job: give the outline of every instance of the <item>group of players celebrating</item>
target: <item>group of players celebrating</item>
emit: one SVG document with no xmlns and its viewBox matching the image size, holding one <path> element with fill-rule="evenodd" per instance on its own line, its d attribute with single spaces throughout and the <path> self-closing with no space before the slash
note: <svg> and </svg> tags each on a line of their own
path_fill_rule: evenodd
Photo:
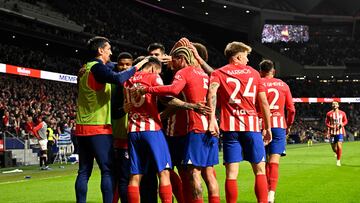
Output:
<svg viewBox="0 0 360 203">
<path fill-rule="evenodd" d="M 181 38 L 174 46 L 167 57 L 163 46 L 149 46 L 149 56 L 136 59 L 133 66 L 132 55 L 123 53 L 119 55 L 117 64 L 110 63 L 111 49 L 110 43 L 105 37 L 95 37 L 88 41 L 88 48 L 94 58 L 87 63 L 79 72 L 79 92 L 76 130 L 79 146 L 79 170 L 75 186 L 77 202 L 86 202 L 87 183 L 90 176 L 95 158 L 101 171 L 101 188 L 104 202 L 127 202 L 134 203 L 145 202 L 152 190 L 142 191 L 142 182 L 147 180 L 146 186 L 158 180 L 150 180 L 151 172 L 158 175 L 159 187 L 155 186 L 162 202 L 172 202 L 173 193 L 179 203 L 203 202 L 202 180 L 206 183 L 209 203 L 220 203 L 219 187 L 214 168 L 219 162 L 219 135 L 223 140 L 223 161 L 226 171 L 225 190 L 227 203 L 235 203 L 238 199 L 237 177 L 239 169 L 239 162 L 245 160 L 251 163 L 255 179 L 255 191 L 257 202 L 274 202 L 277 183 L 279 175 L 278 171 L 280 157 L 285 154 L 286 137 L 295 118 L 295 110 L 289 86 L 281 80 L 274 78 L 275 72 L 273 61 L 264 60 L 259 64 L 260 72 L 247 65 L 251 47 L 241 42 L 232 42 L 227 44 L 224 51 L 228 64 L 215 70 L 207 64 L 207 50 L 202 44 L 190 42 L 187 38 Z M 165 85 L 159 74 L 168 67 L 174 74 L 171 84 Z M 167 66 L 162 69 L 162 62 L 166 62 Z M 173 170 L 176 165 L 178 175 Z"/>
</svg>

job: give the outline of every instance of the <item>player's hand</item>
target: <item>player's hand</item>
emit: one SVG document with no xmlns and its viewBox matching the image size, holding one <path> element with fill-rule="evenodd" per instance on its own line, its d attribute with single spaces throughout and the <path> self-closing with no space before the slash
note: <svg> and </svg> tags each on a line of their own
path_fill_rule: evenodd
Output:
<svg viewBox="0 0 360 203">
<path fill-rule="evenodd" d="M 288 136 L 290 134 L 291 130 L 291 126 L 288 126 L 286 130 L 286 135 Z"/>
<path fill-rule="evenodd" d="M 143 60 L 142 60 L 136 64 L 135 63 L 135 67 L 137 68 L 137 71 L 145 64 L 148 62 L 149 62 L 149 60 L 150 56 L 145 57 Z"/>
<path fill-rule="evenodd" d="M 136 98 L 145 94 L 146 94 L 145 87 L 141 86 L 140 86 L 136 88 L 135 89 L 135 94 Z"/>
<path fill-rule="evenodd" d="M 211 108 L 207 106 L 202 103 L 199 102 L 199 103 L 194 104 L 193 110 L 198 113 L 205 115 L 207 115 L 211 114 Z"/>
<path fill-rule="evenodd" d="M 165 63 L 166 64 L 172 61 L 172 57 L 170 56 L 165 54 L 164 56 L 159 56 L 158 58 L 161 63 Z"/>
<path fill-rule="evenodd" d="M 170 52 L 171 53 L 177 48 L 183 46 L 187 47 L 192 43 L 186 38 L 184 37 L 180 39 L 180 40 L 175 43 Z"/>
<path fill-rule="evenodd" d="M 263 137 L 263 141 L 265 146 L 269 144 L 272 140 L 272 134 L 271 129 L 264 129 L 262 132 Z"/>
<path fill-rule="evenodd" d="M 143 94 L 140 94 L 145 90 L 141 87 L 134 87 L 129 89 L 130 91 L 130 97 L 132 98 L 136 101 L 138 101 Z"/>
<path fill-rule="evenodd" d="M 209 120 L 209 124 L 208 131 L 209 131 L 211 135 L 215 136 L 219 136 L 220 132 L 217 121 L 215 120 L 217 119 L 211 119 Z"/>
<path fill-rule="evenodd" d="M 193 53 L 195 58 L 201 66 L 202 62 L 203 64 L 203 60 L 200 56 L 197 50 L 193 44 L 189 44 L 191 45 L 188 45 L 188 47 Z"/>
<path fill-rule="evenodd" d="M 129 103 L 124 103 L 123 108 L 124 108 L 124 112 L 129 113 L 133 107 L 133 105 L 130 101 Z"/>
</svg>

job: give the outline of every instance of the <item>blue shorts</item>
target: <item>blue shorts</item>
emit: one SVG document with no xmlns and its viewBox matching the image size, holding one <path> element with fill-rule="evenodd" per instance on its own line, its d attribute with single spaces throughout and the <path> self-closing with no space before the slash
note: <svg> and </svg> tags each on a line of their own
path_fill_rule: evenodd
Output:
<svg viewBox="0 0 360 203">
<path fill-rule="evenodd" d="M 167 143 L 164 135 L 162 131 L 153 131 L 133 132 L 129 133 L 130 172 L 132 174 L 146 174 L 148 170 L 151 161 L 154 161 L 158 172 L 160 172 L 167 168 L 171 168 L 172 166 L 171 159 Z"/>
<path fill-rule="evenodd" d="M 276 154 L 285 155 L 286 153 L 286 129 L 280 128 L 273 128 L 271 129 L 272 133 L 272 141 L 265 147 L 267 155 Z"/>
<path fill-rule="evenodd" d="M 180 166 L 182 162 L 185 152 L 185 147 L 186 137 L 188 136 L 166 136 L 166 139 L 168 144 L 172 162 L 173 166 Z"/>
<path fill-rule="evenodd" d="M 182 164 L 187 165 L 193 165 L 197 167 L 207 167 L 215 165 L 219 163 L 218 154 L 219 154 L 218 149 L 218 138 L 213 136 L 209 134 L 201 133 L 197 133 L 191 132 L 186 136 L 185 149 L 185 155 L 183 158 Z"/>
<path fill-rule="evenodd" d="M 337 135 L 331 135 L 330 138 L 330 143 L 333 144 L 337 143 L 338 142 L 343 142 L 343 134 L 339 134 Z"/>
<path fill-rule="evenodd" d="M 262 134 L 259 132 L 223 132 L 223 152 L 224 164 L 229 163 L 234 163 L 239 162 L 243 160 L 247 160 L 251 163 L 259 163 L 265 160 L 265 151 L 264 144 L 262 138 Z"/>
</svg>

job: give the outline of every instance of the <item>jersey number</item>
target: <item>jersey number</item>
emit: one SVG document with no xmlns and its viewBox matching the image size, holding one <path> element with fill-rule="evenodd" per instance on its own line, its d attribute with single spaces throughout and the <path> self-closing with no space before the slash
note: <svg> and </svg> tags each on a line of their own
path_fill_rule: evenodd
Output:
<svg viewBox="0 0 360 203">
<path fill-rule="evenodd" d="M 126 88 L 127 94 L 126 93 L 127 97 L 127 100 L 131 102 L 132 103 L 134 107 L 139 107 L 144 104 L 145 100 L 145 95 L 143 95 L 139 98 L 137 98 L 137 101 L 135 97 L 134 98 L 132 94 L 131 96 L 131 92 L 130 89 Z M 136 87 L 141 86 L 137 83 L 133 85 L 135 86 L 133 87 Z"/>
<path fill-rule="evenodd" d="M 279 105 L 276 105 L 277 102 L 279 98 L 279 93 L 277 89 L 273 88 L 269 88 L 268 90 L 268 94 L 269 93 L 273 92 L 274 93 L 274 97 L 269 106 L 269 108 L 273 110 L 277 110 L 279 109 Z"/>
<path fill-rule="evenodd" d="M 226 81 L 226 83 L 233 83 L 235 84 L 235 88 L 230 96 L 229 101 L 229 103 L 241 104 L 241 100 L 236 98 L 236 97 L 239 93 L 241 86 L 241 84 L 239 80 L 234 78 L 227 78 Z M 246 85 L 245 90 L 243 94 L 244 97 L 251 97 L 254 104 L 255 104 L 256 92 L 256 85 L 253 85 L 253 79 L 251 76 L 248 81 Z M 252 91 L 251 89 L 252 87 Z"/>
</svg>

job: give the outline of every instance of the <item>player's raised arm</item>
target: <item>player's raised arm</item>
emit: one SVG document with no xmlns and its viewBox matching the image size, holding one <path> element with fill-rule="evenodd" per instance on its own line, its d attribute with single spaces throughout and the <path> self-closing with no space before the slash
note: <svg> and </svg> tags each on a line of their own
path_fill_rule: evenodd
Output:
<svg viewBox="0 0 360 203">
<path fill-rule="evenodd" d="M 211 67 L 211 66 L 207 64 L 207 52 L 206 47 L 199 43 L 193 43 L 188 46 L 189 48 L 193 53 L 195 58 L 198 62 L 202 69 L 209 75 L 215 70 Z M 204 56 L 200 56 L 199 52 L 201 49 L 201 53 L 202 52 Z"/>
</svg>

